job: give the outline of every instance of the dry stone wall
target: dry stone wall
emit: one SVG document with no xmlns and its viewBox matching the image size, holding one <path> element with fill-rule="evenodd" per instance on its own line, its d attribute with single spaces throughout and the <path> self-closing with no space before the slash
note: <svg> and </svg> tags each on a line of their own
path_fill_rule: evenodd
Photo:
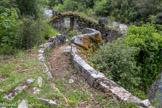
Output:
<svg viewBox="0 0 162 108">
<path fill-rule="evenodd" d="M 101 33 L 100 32 L 93 29 L 85 28 L 87 29 L 83 29 L 83 33 L 85 33 L 86 34 L 79 35 L 72 38 L 71 43 L 71 48 L 68 47 L 66 53 L 70 53 L 71 57 L 72 64 L 74 68 L 75 69 L 77 70 L 79 75 L 83 77 L 87 82 L 89 85 L 106 93 L 111 93 L 118 99 L 126 102 L 130 102 L 135 103 L 142 107 L 147 108 L 153 108 L 155 107 L 151 106 L 150 102 L 148 99 L 144 100 L 139 99 L 138 97 L 134 96 L 129 92 L 122 87 L 118 85 L 118 84 L 111 80 L 106 77 L 105 76 L 103 73 L 97 71 L 86 62 L 86 61 L 87 60 L 82 58 L 84 57 L 80 56 L 82 52 L 81 50 L 83 49 L 87 50 L 91 49 L 91 42 L 98 42 L 100 43 L 96 45 L 99 46 L 103 43 L 102 42 Z M 46 72 L 49 78 L 49 79 L 53 80 L 53 77 L 50 72 L 48 67 L 45 63 L 45 51 L 49 50 L 53 47 L 58 45 L 62 45 L 66 43 L 66 37 L 62 35 L 58 35 L 55 37 L 53 37 L 49 39 L 48 43 L 44 44 L 40 46 L 39 55 L 39 60 L 43 63 L 46 68 Z M 96 40 L 94 41 L 88 41 L 88 44 L 85 45 L 85 38 L 89 40 L 89 39 Z"/>
<path fill-rule="evenodd" d="M 80 52 L 80 49 L 77 47 L 84 46 L 84 42 L 82 41 L 84 37 L 88 37 L 87 36 L 91 38 L 93 35 L 94 39 L 96 39 L 98 38 L 96 34 L 100 35 L 101 36 L 100 32 L 93 29 L 86 29 L 87 33 L 82 35 L 76 36 L 72 39 L 71 50 L 70 55 L 71 53 L 71 58 L 73 66 L 78 72 L 82 77 L 84 77 L 87 82 L 93 87 L 97 89 L 99 89 L 106 93 L 108 92 L 111 93 L 117 98 L 121 100 L 126 102 L 130 102 L 135 103 L 143 107 L 148 108 L 153 108 L 150 103 L 148 99 L 144 100 L 142 100 L 133 95 L 122 87 L 118 85 L 118 84 L 111 80 L 106 77 L 105 76 L 105 75 L 97 71 L 86 62 L 87 61 L 83 59 L 78 52 Z"/>
</svg>

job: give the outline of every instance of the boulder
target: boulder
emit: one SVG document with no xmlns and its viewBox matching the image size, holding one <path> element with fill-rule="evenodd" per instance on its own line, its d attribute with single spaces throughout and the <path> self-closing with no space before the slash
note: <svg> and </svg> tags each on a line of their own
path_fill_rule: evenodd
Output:
<svg viewBox="0 0 162 108">
<path fill-rule="evenodd" d="M 104 17 L 100 18 L 98 21 L 99 25 L 104 25 L 108 24 L 108 18 Z"/>
<path fill-rule="evenodd" d="M 162 71 L 159 75 L 158 79 L 153 83 L 149 90 L 148 96 L 149 98 L 152 102 L 155 101 L 159 107 L 162 107 Z"/>
</svg>

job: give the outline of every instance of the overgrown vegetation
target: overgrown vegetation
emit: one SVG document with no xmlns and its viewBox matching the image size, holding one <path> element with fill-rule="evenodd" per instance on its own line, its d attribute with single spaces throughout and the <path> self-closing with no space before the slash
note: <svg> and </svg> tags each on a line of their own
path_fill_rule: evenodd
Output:
<svg viewBox="0 0 162 108">
<path fill-rule="evenodd" d="M 27 49 L 31 48 L 36 45 L 38 45 L 43 42 L 51 36 L 57 35 L 56 34 L 57 30 L 52 29 L 52 25 L 51 27 L 47 22 L 42 19 L 41 15 L 41 11 L 42 7 L 40 9 L 41 4 L 45 2 L 44 0 L 28 0 L 24 2 L 25 1 L 19 0 L 14 1 L 10 0 L 2 0 L 0 3 L 2 4 L 0 7 L 0 54 L 13 54 L 15 53 L 17 49 Z"/>
<path fill-rule="evenodd" d="M 121 38 L 111 43 L 109 43 L 105 45 L 94 54 L 89 57 L 89 59 L 94 65 L 96 69 L 100 71 L 105 73 L 108 77 L 109 78 L 115 81 L 119 84 L 131 91 L 134 89 L 141 90 L 146 93 L 151 84 L 156 80 L 157 76 L 160 72 L 162 64 L 161 60 L 162 58 L 161 54 L 162 42 L 162 35 L 158 34 L 156 29 L 151 25 L 147 24 L 140 27 L 135 26 L 131 26 L 128 30 L 128 34 Z"/>
<path fill-rule="evenodd" d="M 1 95 L 0 99 L 0 103 L 4 103 L 0 105 L 0 107 L 5 107 L 10 104 L 10 105 L 13 104 L 13 106 L 7 106 L 10 107 L 17 108 L 18 104 L 24 99 L 28 101 L 28 104 L 30 108 L 50 108 L 51 106 L 45 104 L 37 99 L 38 98 L 39 98 L 42 96 L 44 98 L 56 99 L 53 97 L 57 94 L 58 95 L 60 95 L 55 92 L 52 91 L 54 91 L 49 80 L 47 79 L 48 77 L 44 71 L 43 73 L 44 69 L 41 64 L 38 60 L 37 52 L 38 48 L 36 47 L 34 47 L 34 48 L 27 51 L 20 51 L 16 54 L 13 56 L 4 56 L 0 55 L 0 78 L 7 78 L 6 80 L 0 83 L 0 90 L 1 88 L 0 95 Z M 15 96 L 13 100 L 9 100 L 2 97 L 3 94 L 8 92 L 12 90 L 12 89 L 25 82 L 25 81 L 30 78 L 31 78 L 35 79 L 34 83 L 33 83 L 26 88 L 21 92 Z M 43 80 L 42 87 L 39 87 L 38 83 L 37 81 L 38 77 L 42 77 Z M 33 94 L 33 88 L 36 87 L 40 89 L 40 93 L 38 94 Z"/>
</svg>

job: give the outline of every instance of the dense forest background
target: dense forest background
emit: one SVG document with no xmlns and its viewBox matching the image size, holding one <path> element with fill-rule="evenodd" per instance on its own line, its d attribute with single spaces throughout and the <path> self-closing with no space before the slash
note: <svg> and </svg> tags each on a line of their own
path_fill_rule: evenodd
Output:
<svg viewBox="0 0 162 108">
<path fill-rule="evenodd" d="M 156 17 L 155 22 L 161 24 L 162 24 L 162 21 L 160 20 L 162 17 L 162 1 L 160 0 L 49 0 L 49 5 L 52 9 L 54 6 L 54 9 L 62 11 L 76 11 L 83 12 L 89 15 L 109 16 L 115 17 L 116 20 L 119 21 L 126 23 L 142 24 L 140 23 L 145 22 L 151 21 L 150 20 L 150 18 L 152 15 Z"/>
</svg>

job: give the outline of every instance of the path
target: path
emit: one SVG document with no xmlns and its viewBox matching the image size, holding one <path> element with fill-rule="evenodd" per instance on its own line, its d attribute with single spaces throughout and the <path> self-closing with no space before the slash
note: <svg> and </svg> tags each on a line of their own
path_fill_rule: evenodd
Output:
<svg viewBox="0 0 162 108">
<path fill-rule="evenodd" d="M 67 45 L 63 45 L 55 48 L 52 50 L 51 49 L 50 55 L 48 58 L 48 64 L 51 69 L 52 74 L 55 80 L 55 82 L 56 86 L 67 99 L 68 101 L 68 105 L 61 96 L 57 95 L 55 97 L 58 106 L 66 107 L 70 107 L 89 108 L 105 108 L 109 107 L 116 108 L 121 108 L 120 104 L 122 103 L 118 101 L 114 101 L 111 95 L 112 94 L 105 94 L 92 88 L 81 78 L 75 73 L 77 72 L 73 70 L 71 66 L 70 59 L 70 55 L 66 54 L 67 55 L 63 54 L 64 49 L 68 46 Z M 126 106 L 124 105 L 124 107 L 128 107 Z"/>
</svg>

